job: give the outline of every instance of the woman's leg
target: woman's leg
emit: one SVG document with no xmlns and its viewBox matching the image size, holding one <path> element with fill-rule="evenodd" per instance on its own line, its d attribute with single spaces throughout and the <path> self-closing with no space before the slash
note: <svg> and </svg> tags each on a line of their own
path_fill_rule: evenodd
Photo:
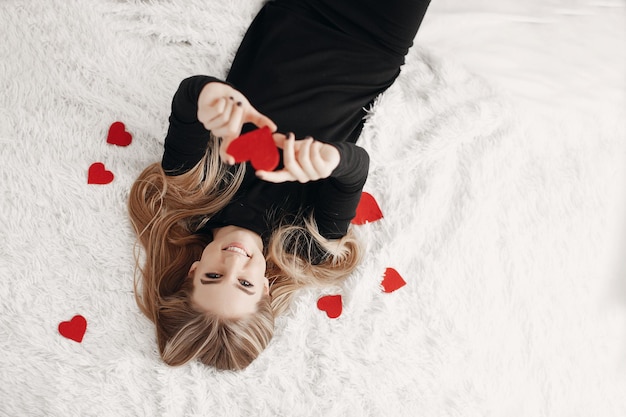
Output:
<svg viewBox="0 0 626 417">
<path fill-rule="evenodd" d="M 411 46 L 427 10 L 430 0 L 307 0 L 306 3 L 317 10 L 336 26 L 346 32 L 369 41 L 376 42 L 395 54 L 405 55 Z"/>
</svg>

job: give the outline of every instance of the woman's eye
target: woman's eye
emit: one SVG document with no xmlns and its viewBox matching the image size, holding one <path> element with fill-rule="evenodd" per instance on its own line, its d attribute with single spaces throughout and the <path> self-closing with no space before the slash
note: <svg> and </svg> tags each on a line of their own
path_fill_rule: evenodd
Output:
<svg viewBox="0 0 626 417">
<path fill-rule="evenodd" d="M 249 282 L 245 280 L 240 280 L 240 284 L 245 287 L 254 287 L 252 286 L 254 285 Z"/>
<path fill-rule="evenodd" d="M 218 279 L 222 276 L 220 274 L 214 273 L 209 273 L 205 274 L 206 277 L 212 279 Z"/>
</svg>

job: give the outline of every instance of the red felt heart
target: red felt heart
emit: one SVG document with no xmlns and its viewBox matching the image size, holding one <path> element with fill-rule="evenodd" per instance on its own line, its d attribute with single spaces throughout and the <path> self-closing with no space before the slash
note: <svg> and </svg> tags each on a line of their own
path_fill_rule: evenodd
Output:
<svg viewBox="0 0 626 417">
<path fill-rule="evenodd" d="M 132 141 L 132 135 L 128 132 L 126 130 L 124 123 L 118 121 L 111 124 L 109 129 L 107 137 L 107 143 L 119 146 L 128 146 Z"/>
<path fill-rule="evenodd" d="M 390 293 L 406 285 L 406 283 L 399 273 L 395 269 L 391 268 L 387 268 L 384 274 L 384 276 L 381 284 L 384 292 L 386 293 Z"/>
<path fill-rule="evenodd" d="M 342 295 L 327 295 L 319 298 L 317 304 L 317 308 L 322 311 L 326 312 L 327 316 L 332 319 L 336 318 L 340 316 L 342 312 Z"/>
<path fill-rule="evenodd" d="M 279 160 L 279 153 L 273 139 L 271 131 L 267 126 L 244 134 L 240 136 L 231 142 L 227 149 L 227 153 L 233 156 L 236 163 L 250 161 L 255 170 L 272 171 L 278 166 Z"/>
<path fill-rule="evenodd" d="M 366 192 L 362 192 L 361 198 L 357 207 L 356 211 L 356 215 L 350 223 L 357 225 L 361 225 L 366 224 L 370 222 L 374 222 L 383 218 L 382 212 L 377 202 L 374 197 L 370 194 Z"/>
<path fill-rule="evenodd" d="M 85 318 L 80 315 L 75 315 L 70 321 L 66 321 L 62 322 L 58 325 L 58 330 L 61 335 L 67 338 L 75 341 L 81 343 L 87 327 L 87 322 Z"/>
<path fill-rule="evenodd" d="M 115 175 L 110 171 L 106 170 L 104 164 L 99 162 L 97 162 L 92 164 L 89 168 L 88 173 L 88 184 L 107 184 L 113 181 Z"/>
</svg>

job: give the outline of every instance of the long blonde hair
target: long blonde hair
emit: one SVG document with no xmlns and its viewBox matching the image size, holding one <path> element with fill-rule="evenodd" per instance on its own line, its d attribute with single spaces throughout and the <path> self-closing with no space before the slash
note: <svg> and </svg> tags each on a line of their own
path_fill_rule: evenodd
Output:
<svg viewBox="0 0 626 417">
<path fill-rule="evenodd" d="M 319 233 L 312 218 L 307 218 L 303 225 L 283 225 L 273 232 L 266 249 L 267 275 L 270 281 L 270 295 L 262 298 L 257 305 L 257 313 L 240 319 L 228 319 L 194 309 L 191 302 L 194 282 L 188 278 L 188 271 L 193 262 L 199 259 L 211 237 L 194 233 L 203 222 L 224 208 L 237 192 L 245 173 L 245 165 L 241 164 L 233 172 L 220 162 L 218 149 L 219 140 L 211 140 L 203 159 L 187 173 L 175 176 L 167 176 L 159 163 L 150 164 L 140 175 L 131 188 L 128 204 L 130 218 L 143 253 L 136 249 L 135 298 L 140 309 L 156 326 L 157 342 L 162 359 L 169 365 L 176 366 L 197 358 L 202 362 L 220 369 L 243 369 L 263 351 L 273 336 L 274 317 L 287 309 L 295 291 L 303 286 L 336 284 L 350 275 L 360 260 L 362 251 L 351 230 L 344 238 L 334 241 L 325 240 Z M 303 247 L 312 247 L 316 241 L 328 254 L 322 263 L 315 265 L 300 255 Z"/>
</svg>

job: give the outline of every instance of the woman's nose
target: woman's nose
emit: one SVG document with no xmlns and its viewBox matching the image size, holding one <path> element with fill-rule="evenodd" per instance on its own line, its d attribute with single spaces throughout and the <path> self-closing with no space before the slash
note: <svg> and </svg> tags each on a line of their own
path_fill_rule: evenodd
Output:
<svg viewBox="0 0 626 417">
<path fill-rule="evenodd" d="M 248 259 L 244 257 L 235 253 L 228 253 L 224 255 L 223 262 L 227 269 L 242 269 L 245 265 Z"/>
</svg>

